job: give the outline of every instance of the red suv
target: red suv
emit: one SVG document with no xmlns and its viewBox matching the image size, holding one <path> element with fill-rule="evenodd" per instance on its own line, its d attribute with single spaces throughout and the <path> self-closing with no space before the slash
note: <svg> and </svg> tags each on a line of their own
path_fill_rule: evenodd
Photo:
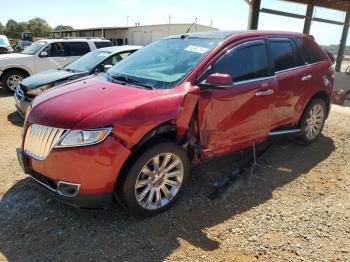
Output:
<svg viewBox="0 0 350 262">
<path fill-rule="evenodd" d="M 297 33 L 248 31 L 234 32 L 220 31 L 172 36 L 150 44 L 116 65 L 102 75 L 89 76 L 50 90 L 37 97 L 33 102 L 25 121 L 22 146 L 17 151 L 22 169 L 37 182 L 55 194 L 62 200 L 76 206 L 87 208 L 100 208 L 109 206 L 114 194 L 131 213 L 139 215 L 155 215 L 169 208 L 179 197 L 189 179 L 190 163 L 209 159 L 259 144 L 276 135 L 295 135 L 306 144 L 312 143 L 319 137 L 329 112 L 334 73 L 332 64 L 326 53 L 309 36 Z"/>
</svg>

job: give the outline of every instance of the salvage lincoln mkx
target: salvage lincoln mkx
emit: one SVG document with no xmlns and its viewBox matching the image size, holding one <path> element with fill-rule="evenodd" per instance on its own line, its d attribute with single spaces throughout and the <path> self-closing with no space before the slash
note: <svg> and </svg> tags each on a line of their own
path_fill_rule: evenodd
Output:
<svg viewBox="0 0 350 262">
<path fill-rule="evenodd" d="M 116 65 L 102 75 L 85 77 L 81 80 L 47 91 L 35 99 L 25 121 L 22 146 L 17 151 L 21 166 L 27 174 L 62 200 L 76 206 L 87 208 L 97 208 L 109 206 L 114 194 L 131 213 L 139 215 L 155 215 L 169 208 L 179 197 L 188 181 L 191 162 L 204 160 L 239 150 L 266 141 L 270 136 L 293 134 L 306 144 L 316 141 L 322 130 L 330 109 L 330 98 L 333 86 L 334 69 L 329 58 L 310 36 L 296 33 L 251 31 L 233 32 L 220 31 L 168 37 L 147 46 Z"/>
</svg>

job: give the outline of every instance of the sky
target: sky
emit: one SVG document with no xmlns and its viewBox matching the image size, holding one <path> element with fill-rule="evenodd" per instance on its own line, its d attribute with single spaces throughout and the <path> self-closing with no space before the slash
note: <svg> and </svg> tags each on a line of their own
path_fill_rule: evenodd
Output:
<svg viewBox="0 0 350 262">
<path fill-rule="evenodd" d="M 42 17 L 53 27 L 61 24 L 70 25 L 76 28 L 111 26 L 119 26 L 134 25 L 138 22 L 142 25 L 169 23 L 169 16 L 172 23 L 192 23 L 197 16 L 197 23 L 214 27 L 224 30 L 243 30 L 247 28 L 248 14 L 248 6 L 244 0 L 129 0 L 61 0 L 57 1 L 39 0 L 16 0 L 15 9 L 12 1 L 0 0 L 0 22 L 5 25 L 8 19 L 14 19 L 19 22 L 28 20 L 34 17 Z M 266 30 L 302 31 L 304 20 L 260 13 L 259 29 Z M 343 26 L 312 22 L 311 33 L 320 44 L 339 44 Z M 278 0 L 262 0 L 262 8 L 267 8 L 299 14 L 306 14 L 306 5 L 296 4 Z M 339 21 L 344 21 L 345 13 L 324 8 L 316 7 L 314 16 L 321 18 Z M 350 45 L 350 38 L 347 43 Z"/>
</svg>

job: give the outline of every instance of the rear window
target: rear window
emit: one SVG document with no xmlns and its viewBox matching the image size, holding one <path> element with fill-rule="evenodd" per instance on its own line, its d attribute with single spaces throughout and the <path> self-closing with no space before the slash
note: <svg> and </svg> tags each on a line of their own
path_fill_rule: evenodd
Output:
<svg viewBox="0 0 350 262">
<path fill-rule="evenodd" d="M 309 64 L 315 63 L 323 61 L 323 57 L 322 56 L 316 48 L 315 48 L 308 42 L 305 39 L 301 38 L 297 38 L 296 40 L 296 44 L 299 51 L 302 55 L 303 56 L 306 63 Z"/>
<path fill-rule="evenodd" d="M 114 45 L 109 41 L 97 41 L 95 42 L 94 43 L 97 49 L 106 47 L 110 47 Z"/>
<path fill-rule="evenodd" d="M 293 47 L 291 41 L 287 40 L 270 40 L 270 53 L 271 53 L 275 68 L 276 72 L 296 67 L 296 59 L 295 59 Z"/>
<path fill-rule="evenodd" d="M 81 56 L 89 52 L 90 52 L 90 50 L 89 46 L 87 42 L 66 42 L 66 44 L 68 47 L 69 52 L 69 56 Z"/>
</svg>

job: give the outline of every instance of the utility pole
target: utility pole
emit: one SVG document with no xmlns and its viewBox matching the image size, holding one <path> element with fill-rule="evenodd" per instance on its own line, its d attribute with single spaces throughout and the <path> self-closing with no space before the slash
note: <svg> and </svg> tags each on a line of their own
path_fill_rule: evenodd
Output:
<svg viewBox="0 0 350 262">
<path fill-rule="evenodd" d="M 129 16 L 127 16 L 126 18 L 127 24 L 127 28 L 128 26 L 129 20 Z"/>
</svg>

